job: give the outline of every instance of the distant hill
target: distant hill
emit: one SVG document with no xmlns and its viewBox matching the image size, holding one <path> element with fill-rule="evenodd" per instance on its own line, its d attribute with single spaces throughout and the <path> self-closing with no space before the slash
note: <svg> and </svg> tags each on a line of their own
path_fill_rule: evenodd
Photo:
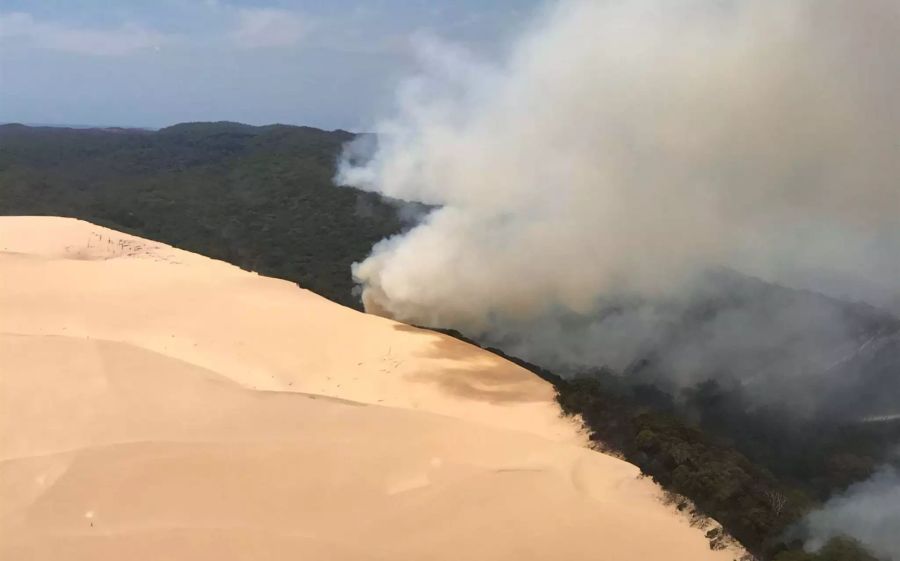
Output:
<svg viewBox="0 0 900 561">
<path fill-rule="evenodd" d="M 377 196 L 348 188 L 339 190 L 332 185 L 335 161 L 343 144 L 354 137 L 351 133 L 285 125 L 254 126 L 232 122 L 181 123 L 160 130 L 33 127 L 17 124 L 0 125 L 0 214 L 72 216 L 161 241 L 269 275 L 288 279 L 342 304 L 359 307 L 358 299 L 352 295 L 351 263 L 366 256 L 374 243 L 402 227 L 393 209 Z"/>
</svg>

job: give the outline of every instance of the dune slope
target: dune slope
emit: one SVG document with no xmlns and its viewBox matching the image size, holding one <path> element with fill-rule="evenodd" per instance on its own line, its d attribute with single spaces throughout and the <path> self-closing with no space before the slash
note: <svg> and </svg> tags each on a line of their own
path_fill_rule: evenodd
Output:
<svg viewBox="0 0 900 561">
<path fill-rule="evenodd" d="M 0 216 L 0 559 L 340 559 L 381 560 L 503 559 L 732 560 L 733 552 L 710 552 L 702 533 L 660 502 L 658 489 L 627 463 L 585 449 L 575 425 L 559 417 L 550 385 L 505 360 L 453 339 L 341 307 L 287 282 L 258 276 L 219 262 L 72 219 Z"/>
</svg>

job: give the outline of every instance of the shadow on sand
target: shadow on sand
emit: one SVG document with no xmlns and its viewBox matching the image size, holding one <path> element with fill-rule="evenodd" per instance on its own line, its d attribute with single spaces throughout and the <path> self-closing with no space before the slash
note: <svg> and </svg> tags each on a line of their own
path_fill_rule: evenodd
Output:
<svg viewBox="0 0 900 561">
<path fill-rule="evenodd" d="M 552 388 L 544 381 L 512 363 L 470 344 L 436 332 L 403 324 L 397 324 L 393 327 L 399 331 L 430 337 L 432 343 L 420 356 L 431 359 L 455 362 L 457 366 L 451 365 L 430 371 L 422 371 L 407 375 L 411 380 L 435 384 L 448 393 L 458 397 L 497 404 L 512 403 L 542 402 L 552 398 Z"/>
</svg>

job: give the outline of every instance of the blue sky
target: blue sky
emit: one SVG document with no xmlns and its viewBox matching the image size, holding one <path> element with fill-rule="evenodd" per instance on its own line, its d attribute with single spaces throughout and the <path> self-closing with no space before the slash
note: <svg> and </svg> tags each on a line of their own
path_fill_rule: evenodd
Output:
<svg viewBox="0 0 900 561">
<path fill-rule="evenodd" d="M 236 0 L 0 0 L 0 122 L 113 125 L 159 127 L 181 121 L 226 119 L 259 124 L 277 122 L 359 130 L 367 128 L 375 117 L 388 109 L 398 80 L 416 69 L 411 38 L 424 34 L 459 44 L 485 57 L 496 56 L 530 17 L 541 0 Z"/>
</svg>

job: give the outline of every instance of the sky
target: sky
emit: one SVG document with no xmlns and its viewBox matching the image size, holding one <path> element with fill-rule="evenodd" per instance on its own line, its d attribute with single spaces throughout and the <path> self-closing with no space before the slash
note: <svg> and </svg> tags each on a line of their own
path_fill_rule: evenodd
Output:
<svg viewBox="0 0 900 561">
<path fill-rule="evenodd" d="M 310 125 L 328 129 L 368 130 L 379 115 L 389 111 L 399 81 L 417 68 L 416 46 L 424 38 L 443 40 L 487 58 L 499 55 L 536 9 L 540 0 L 163 0 L 0 0 L 0 122 L 82 125 L 161 127 L 183 121 L 230 120 L 254 124 L 283 123 Z"/>
</svg>

